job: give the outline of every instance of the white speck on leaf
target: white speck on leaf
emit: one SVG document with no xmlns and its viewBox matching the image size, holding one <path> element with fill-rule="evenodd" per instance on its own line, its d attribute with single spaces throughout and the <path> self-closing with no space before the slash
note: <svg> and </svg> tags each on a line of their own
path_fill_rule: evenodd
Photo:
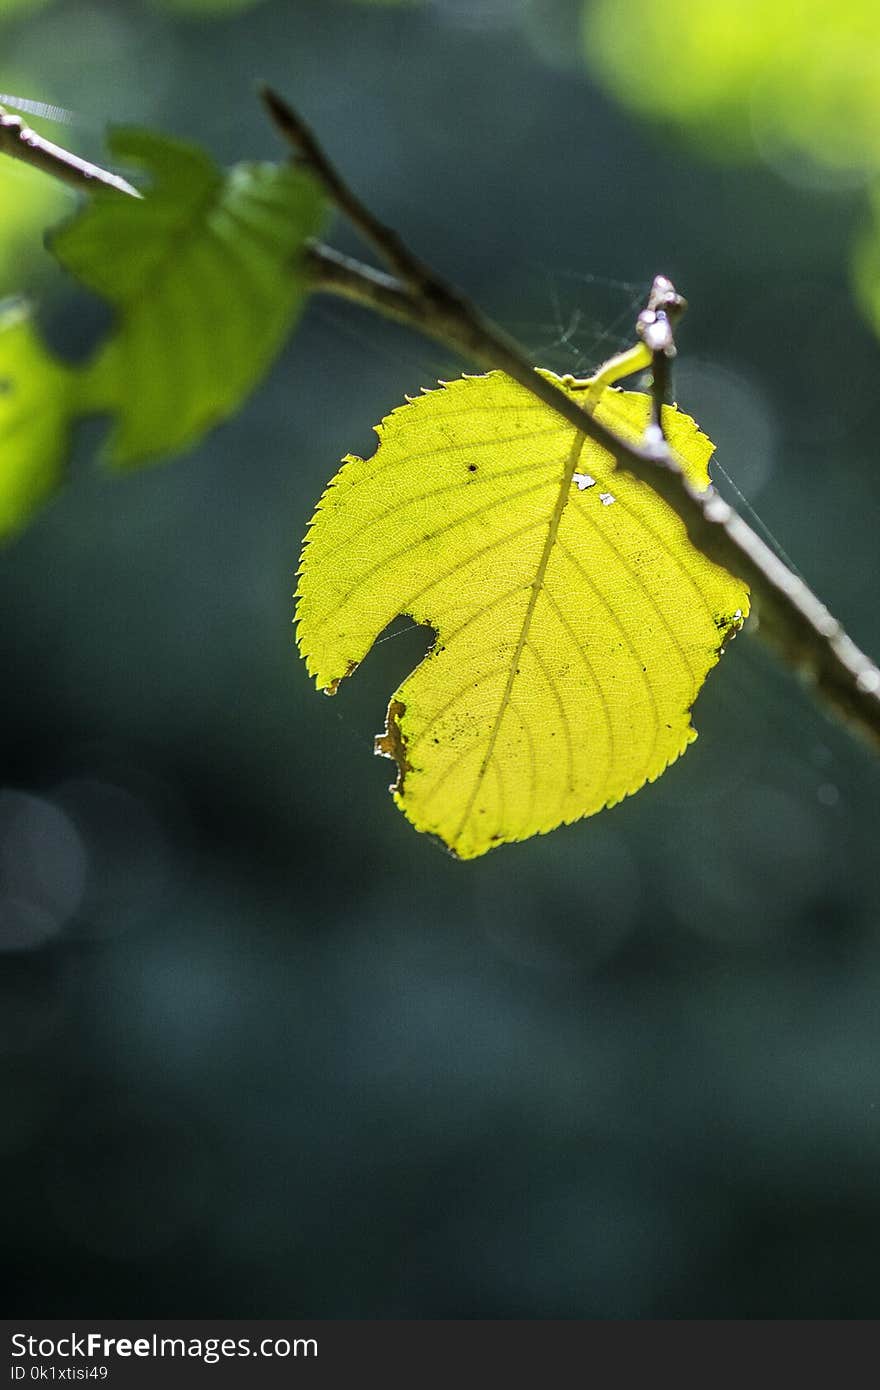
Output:
<svg viewBox="0 0 880 1390">
<path fill-rule="evenodd" d="M 580 491 L 587 489 L 596 485 L 596 480 L 587 474 L 573 473 L 573 480 Z"/>
</svg>

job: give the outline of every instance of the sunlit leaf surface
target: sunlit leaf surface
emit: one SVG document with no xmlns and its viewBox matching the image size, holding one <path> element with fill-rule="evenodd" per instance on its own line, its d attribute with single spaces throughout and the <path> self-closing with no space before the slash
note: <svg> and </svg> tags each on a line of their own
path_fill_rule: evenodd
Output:
<svg viewBox="0 0 880 1390">
<path fill-rule="evenodd" d="M 321 499 L 303 551 L 297 609 L 299 646 L 317 685 L 333 693 L 395 616 L 404 612 L 437 632 L 433 649 L 390 699 L 386 731 L 376 747 L 397 761 L 396 802 L 417 828 L 436 835 L 461 858 L 474 857 L 503 842 L 521 840 L 608 807 L 660 775 L 694 738 L 689 709 L 727 639 L 741 625 L 748 603 L 745 587 L 693 549 L 677 516 L 647 487 L 616 468 L 613 459 L 503 374 L 457 379 L 397 410 L 378 427 L 379 447 L 369 460 L 349 456 Z M 667 409 L 664 427 L 690 481 L 705 487 L 712 446 L 688 415 Z M 620 433 L 639 439 L 649 416 L 647 396 L 606 389 L 596 413 Z M 584 384 L 565 379 L 568 392 L 582 398 Z"/>
</svg>

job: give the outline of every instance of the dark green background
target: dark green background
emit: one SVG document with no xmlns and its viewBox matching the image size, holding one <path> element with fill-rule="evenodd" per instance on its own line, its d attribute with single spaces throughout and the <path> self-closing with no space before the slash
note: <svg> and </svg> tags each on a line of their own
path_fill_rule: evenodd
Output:
<svg viewBox="0 0 880 1390">
<path fill-rule="evenodd" d="M 80 431 L 71 486 L 0 559 L 3 785 L 0 795 L 0 930 L 31 947 L 0 955 L 0 1154 L 10 1315 L 415 1317 L 876 1316 L 880 1193 L 880 974 L 877 767 L 748 636 L 736 640 L 695 708 L 700 741 L 656 786 L 596 819 L 462 865 L 410 829 L 385 793 L 391 767 L 370 755 L 388 695 L 419 654 L 420 633 L 382 643 L 335 702 L 315 695 L 292 645 L 290 597 L 301 537 L 317 497 L 345 451 L 371 449 L 371 425 L 409 393 L 461 368 L 441 350 L 337 302 L 320 301 L 242 414 L 186 458 L 118 480 L 93 468 L 98 426 Z M 680 399 L 718 442 L 721 461 L 821 594 L 868 650 L 880 650 L 876 576 L 880 347 L 853 309 L 846 277 L 850 243 L 864 216 L 863 193 L 819 194 L 764 169 L 701 164 L 670 137 L 611 106 L 582 71 L 574 4 L 435 3 L 392 9 L 323 0 L 275 0 L 234 19 L 182 20 L 130 0 L 112 5 L 65 3 L 3 29 L 3 62 L 94 122 L 139 120 L 204 142 L 223 162 L 281 152 L 253 94 L 267 78 L 303 109 L 361 194 L 550 366 L 583 371 L 623 344 L 652 275 L 670 273 L 692 303 L 681 332 Z M 71 354 L 86 350 L 101 317 L 56 276 L 41 284 L 47 330 Z M 89 129 L 65 137 L 96 153 Z"/>
</svg>

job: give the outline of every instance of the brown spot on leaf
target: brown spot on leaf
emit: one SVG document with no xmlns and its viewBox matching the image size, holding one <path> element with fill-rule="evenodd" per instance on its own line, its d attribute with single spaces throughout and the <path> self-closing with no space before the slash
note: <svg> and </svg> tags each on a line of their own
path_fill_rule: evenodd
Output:
<svg viewBox="0 0 880 1390">
<path fill-rule="evenodd" d="M 357 668 L 359 663 L 355 661 L 349 661 L 346 670 L 342 676 L 335 679 L 328 686 L 324 687 L 324 694 L 331 697 L 337 694 L 341 682 L 351 676 Z"/>
<path fill-rule="evenodd" d="M 406 707 L 404 703 L 393 698 L 388 706 L 385 734 L 376 736 L 374 748 L 376 755 L 388 757 L 396 762 L 398 769 L 398 778 L 392 789 L 399 794 L 403 794 L 403 786 L 406 773 L 413 769 L 406 755 L 406 743 L 400 727 L 400 720 L 405 713 Z"/>
<path fill-rule="evenodd" d="M 745 619 L 742 611 L 738 608 L 735 613 L 731 614 L 716 615 L 714 619 L 715 625 L 719 633 L 720 640 L 715 650 L 716 660 L 724 654 L 727 643 L 735 638 L 744 625 Z"/>
</svg>

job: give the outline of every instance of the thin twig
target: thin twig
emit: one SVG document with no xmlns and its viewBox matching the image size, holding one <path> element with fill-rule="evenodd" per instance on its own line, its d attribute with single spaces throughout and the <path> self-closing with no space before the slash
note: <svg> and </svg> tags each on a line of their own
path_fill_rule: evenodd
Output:
<svg viewBox="0 0 880 1390">
<path fill-rule="evenodd" d="M 135 198 L 142 197 L 137 189 L 120 177 L 45 139 L 30 128 L 20 117 L 10 113 L 0 105 L 0 152 L 24 162 L 61 180 L 80 191 L 92 193 L 98 185 Z"/>
<path fill-rule="evenodd" d="M 671 366 L 677 352 L 674 339 L 674 324 L 687 307 L 687 303 L 667 277 L 661 275 L 655 277 L 646 307 L 639 315 L 635 328 L 650 354 L 652 366 L 651 397 L 651 428 L 664 439 L 662 408 L 671 403 Z"/>
<path fill-rule="evenodd" d="M 436 282 L 434 273 L 413 254 L 394 230 L 383 224 L 356 195 L 329 159 L 311 129 L 298 113 L 268 86 L 264 84 L 259 93 L 275 126 L 294 151 L 298 161 L 311 170 L 331 201 L 346 217 L 367 243 L 371 244 L 405 285 L 419 293 L 431 292 Z"/>
</svg>

